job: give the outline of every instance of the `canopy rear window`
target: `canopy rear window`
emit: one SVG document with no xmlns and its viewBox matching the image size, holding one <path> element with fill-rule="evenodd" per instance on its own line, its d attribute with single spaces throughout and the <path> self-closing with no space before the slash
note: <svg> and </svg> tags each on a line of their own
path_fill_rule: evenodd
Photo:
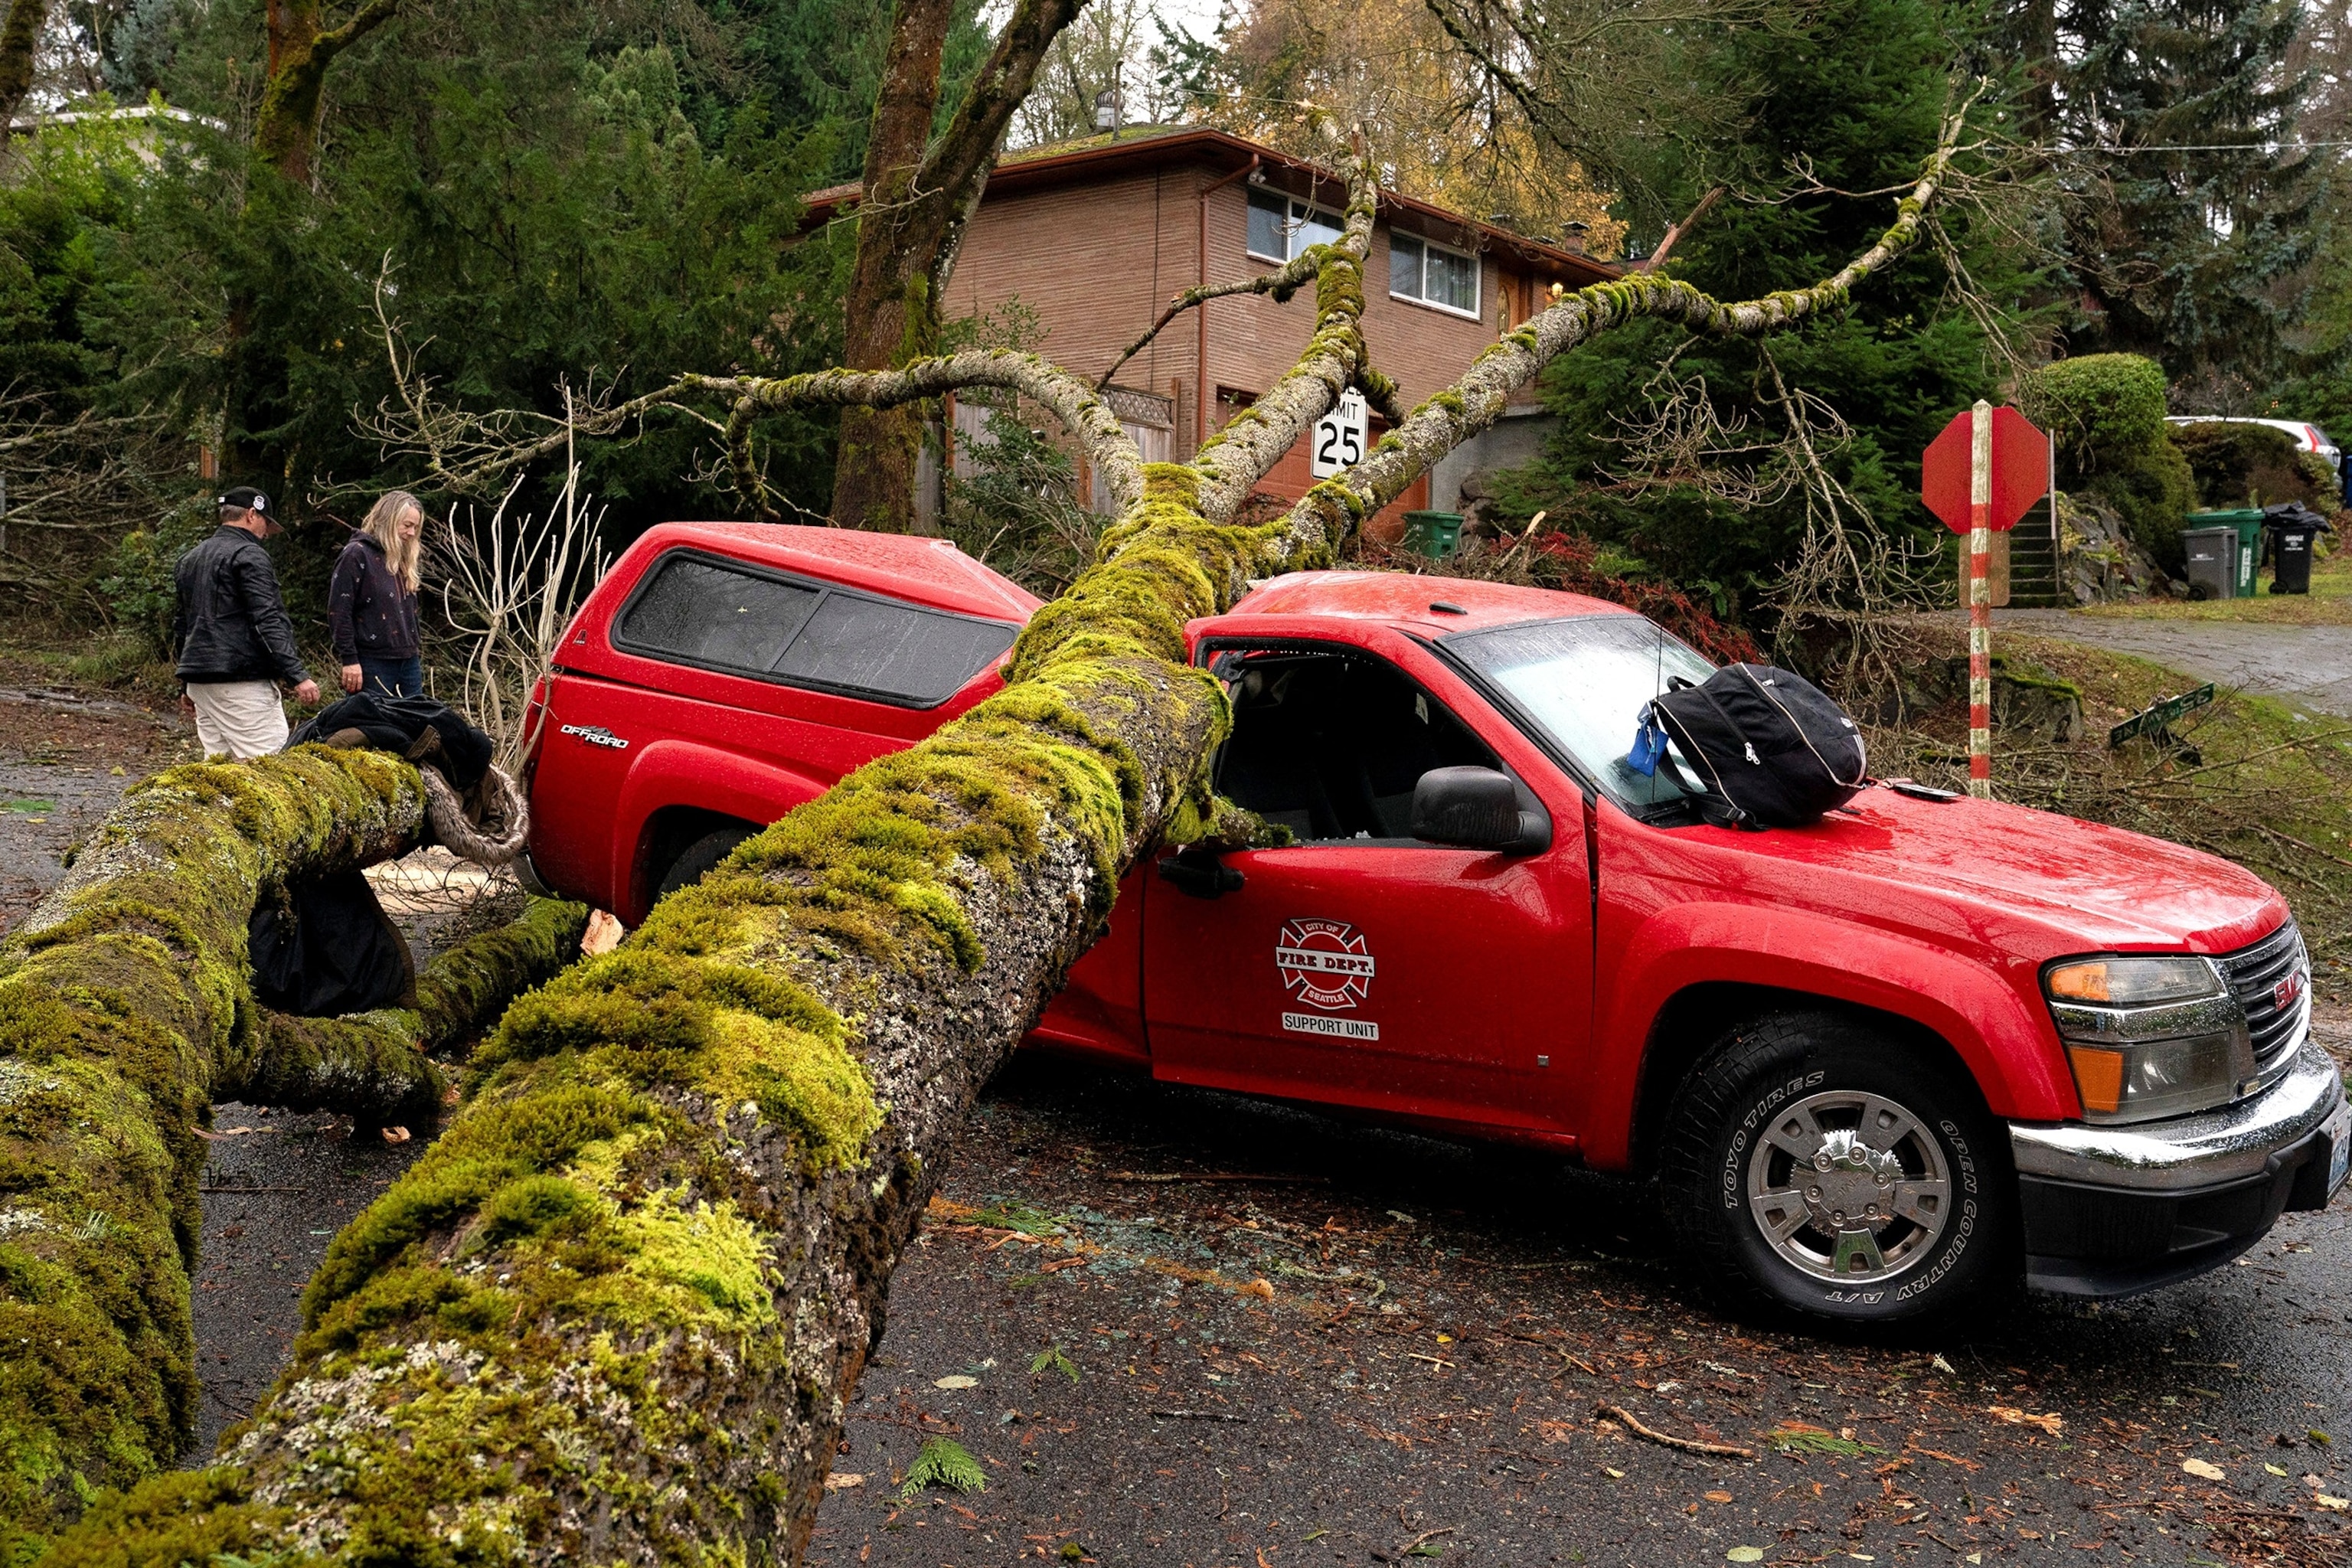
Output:
<svg viewBox="0 0 2352 1568">
<path fill-rule="evenodd" d="M 612 641 L 624 651 L 660 660 L 914 708 L 932 708 L 947 700 L 1013 644 L 1018 626 L 932 609 L 688 550 L 676 550 L 662 555 L 616 617 Z"/>
</svg>

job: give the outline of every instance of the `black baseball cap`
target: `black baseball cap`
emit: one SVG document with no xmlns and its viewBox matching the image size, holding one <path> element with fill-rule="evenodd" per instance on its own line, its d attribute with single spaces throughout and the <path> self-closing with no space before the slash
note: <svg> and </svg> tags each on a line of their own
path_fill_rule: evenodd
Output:
<svg viewBox="0 0 2352 1568">
<path fill-rule="evenodd" d="M 241 509 L 259 514 L 268 532 L 276 532 L 279 528 L 272 503 L 266 492 L 251 486 L 239 486 L 228 489 L 217 497 L 217 505 L 224 509 Z"/>
</svg>

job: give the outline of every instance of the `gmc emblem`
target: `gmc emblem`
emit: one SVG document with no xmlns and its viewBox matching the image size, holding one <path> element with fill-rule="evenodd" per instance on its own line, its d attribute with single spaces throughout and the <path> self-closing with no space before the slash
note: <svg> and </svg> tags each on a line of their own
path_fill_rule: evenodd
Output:
<svg viewBox="0 0 2352 1568">
<path fill-rule="evenodd" d="M 2275 985 L 2273 991 L 2274 1005 L 2278 1011 L 2284 1012 L 2290 1008 L 2303 994 L 2308 978 L 2304 971 L 2296 970 L 2291 972 Z"/>
</svg>

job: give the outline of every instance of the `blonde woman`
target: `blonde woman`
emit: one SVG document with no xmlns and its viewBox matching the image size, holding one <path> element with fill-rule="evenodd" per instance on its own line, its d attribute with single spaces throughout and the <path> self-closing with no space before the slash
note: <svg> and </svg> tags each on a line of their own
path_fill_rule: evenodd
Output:
<svg viewBox="0 0 2352 1568">
<path fill-rule="evenodd" d="M 334 568 L 329 597 L 330 630 L 341 669 L 342 690 L 392 697 L 423 696 L 418 606 L 423 508 L 411 493 L 394 489 L 373 505 L 361 529 L 343 550 Z"/>
</svg>

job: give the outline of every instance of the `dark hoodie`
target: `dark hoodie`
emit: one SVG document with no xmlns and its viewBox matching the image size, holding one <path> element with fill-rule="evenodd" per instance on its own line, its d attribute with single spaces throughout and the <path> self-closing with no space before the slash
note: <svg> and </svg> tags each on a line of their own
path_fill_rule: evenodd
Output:
<svg viewBox="0 0 2352 1568">
<path fill-rule="evenodd" d="M 389 566 L 382 547 L 374 538 L 362 532 L 351 540 L 338 559 L 331 579 L 329 604 L 330 630 L 336 656 L 345 667 L 358 664 L 362 656 L 379 658 L 404 658 L 420 655 L 417 595 L 404 587 Z"/>
</svg>

